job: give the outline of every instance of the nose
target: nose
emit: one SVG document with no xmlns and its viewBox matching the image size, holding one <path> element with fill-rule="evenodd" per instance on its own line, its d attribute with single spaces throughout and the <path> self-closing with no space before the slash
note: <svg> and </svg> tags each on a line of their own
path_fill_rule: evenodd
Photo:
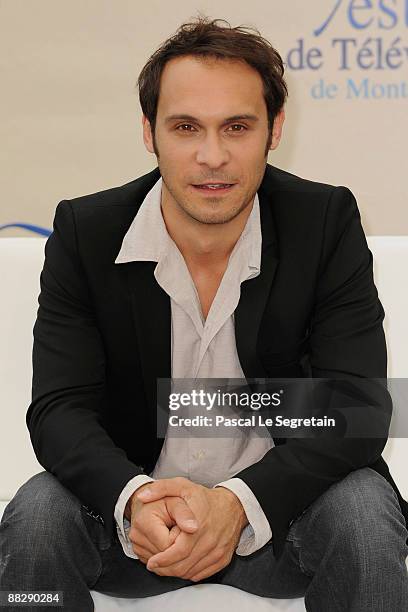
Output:
<svg viewBox="0 0 408 612">
<path fill-rule="evenodd" d="M 196 157 L 197 163 L 206 165 L 212 168 L 216 168 L 224 164 L 229 161 L 229 153 L 225 144 L 220 136 L 209 132 L 201 141 L 198 146 Z"/>
</svg>

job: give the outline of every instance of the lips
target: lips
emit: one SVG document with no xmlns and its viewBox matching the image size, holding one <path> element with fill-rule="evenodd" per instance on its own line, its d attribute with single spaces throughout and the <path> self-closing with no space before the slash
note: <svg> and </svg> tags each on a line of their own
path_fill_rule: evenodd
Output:
<svg viewBox="0 0 408 612">
<path fill-rule="evenodd" d="M 219 182 L 214 181 L 213 183 L 193 183 L 194 187 L 208 187 L 213 185 L 220 186 L 226 186 L 233 185 L 233 183 L 226 183 L 223 181 L 217 181 Z"/>
<path fill-rule="evenodd" d="M 192 185 L 193 188 L 204 195 L 210 194 L 214 194 L 221 195 L 225 194 L 232 190 L 235 184 L 218 184 L 214 183 L 213 185 L 218 185 L 216 186 L 209 186 L 210 184 L 201 184 Z"/>
<path fill-rule="evenodd" d="M 233 184 L 225 183 L 206 183 L 202 184 L 194 184 L 195 187 L 210 188 L 223 188 L 231 186 Z"/>
</svg>

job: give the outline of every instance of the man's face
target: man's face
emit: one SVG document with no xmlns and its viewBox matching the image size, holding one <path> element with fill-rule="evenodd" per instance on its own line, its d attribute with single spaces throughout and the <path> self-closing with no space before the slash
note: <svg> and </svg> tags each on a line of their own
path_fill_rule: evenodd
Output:
<svg viewBox="0 0 408 612">
<path fill-rule="evenodd" d="M 278 147 L 284 116 L 283 111 L 276 117 L 272 137 L 268 129 L 267 109 L 263 95 L 261 77 L 252 67 L 241 61 L 202 59 L 190 55 L 171 59 L 166 65 L 162 73 L 155 132 L 153 136 L 148 120 L 143 115 L 143 132 L 145 145 L 149 151 L 156 154 L 163 182 L 163 197 L 179 208 L 189 217 L 204 224 L 225 223 L 233 219 L 252 202 L 263 177 L 267 161 L 268 150 Z M 194 185 L 218 182 L 233 183 L 232 187 L 220 190 L 202 189 Z"/>
</svg>

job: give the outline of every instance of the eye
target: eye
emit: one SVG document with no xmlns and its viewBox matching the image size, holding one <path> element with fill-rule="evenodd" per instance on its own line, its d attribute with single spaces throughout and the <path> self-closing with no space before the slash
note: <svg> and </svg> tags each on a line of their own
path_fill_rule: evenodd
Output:
<svg viewBox="0 0 408 612">
<path fill-rule="evenodd" d="M 194 127 L 190 124 L 181 124 L 174 128 L 178 131 L 185 132 L 191 132 L 191 130 L 189 129 L 179 129 L 184 127 L 188 128 L 192 128 Z M 239 124 L 233 124 L 229 127 L 233 128 L 237 128 L 235 127 L 242 128 L 238 130 L 232 130 L 232 132 L 238 133 L 242 133 L 242 132 L 247 130 L 247 127 L 243 125 Z"/>
<path fill-rule="evenodd" d="M 189 124 L 181 124 L 175 128 L 177 129 L 175 130 L 184 131 L 191 131 L 189 130 L 180 130 L 178 129 L 186 126 L 189 127 L 193 127 Z"/>
</svg>

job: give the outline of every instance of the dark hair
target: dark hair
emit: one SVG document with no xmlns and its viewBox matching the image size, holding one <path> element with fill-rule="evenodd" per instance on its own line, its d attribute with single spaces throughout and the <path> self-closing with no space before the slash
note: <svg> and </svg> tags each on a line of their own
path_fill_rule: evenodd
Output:
<svg viewBox="0 0 408 612">
<path fill-rule="evenodd" d="M 210 21 L 208 17 L 200 15 L 195 22 L 185 23 L 180 26 L 174 35 L 165 41 L 148 60 L 138 77 L 139 97 L 140 103 L 143 113 L 148 119 L 154 135 L 161 77 L 164 66 L 170 59 L 181 56 L 190 55 L 213 58 L 243 60 L 257 71 L 262 78 L 264 97 L 267 108 L 269 132 L 271 134 L 275 117 L 282 108 L 288 94 L 287 86 L 283 77 L 284 73 L 284 65 L 280 55 L 267 40 L 262 37 L 257 29 L 246 26 L 240 26 L 232 28 L 228 22 L 222 19 L 215 19 Z M 216 23 L 220 21 L 226 23 L 228 27 L 221 27 Z M 244 30 L 254 30 L 249 33 Z"/>
</svg>

